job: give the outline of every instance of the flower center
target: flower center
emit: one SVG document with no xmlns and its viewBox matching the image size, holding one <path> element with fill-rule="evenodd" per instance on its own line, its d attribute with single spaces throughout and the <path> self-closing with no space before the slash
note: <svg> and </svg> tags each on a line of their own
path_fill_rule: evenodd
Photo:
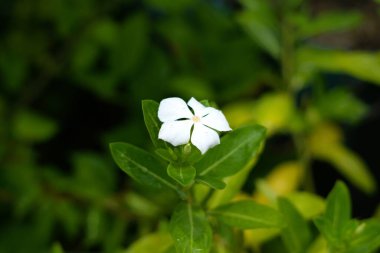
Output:
<svg viewBox="0 0 380 253">
<path fill-rule="evenodd" d="M 200 118 L 198 116 L 194 116 L 193 115 L 192 120 L 194 123 L 199 123 L 200 122 Z"/>
</svg>

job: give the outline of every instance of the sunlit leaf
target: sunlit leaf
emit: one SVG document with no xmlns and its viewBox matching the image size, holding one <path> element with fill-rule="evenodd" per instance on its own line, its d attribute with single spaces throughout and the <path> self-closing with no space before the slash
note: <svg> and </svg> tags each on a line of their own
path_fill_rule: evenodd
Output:
<svg viewBox="0 0 380 253">
<path fill-rule="evenodd" d="M 145 253 L 150 252 L 161 253 L 165 253 L 172 244 L 173 242 L 170 235 L 167 233 L 152 233 L 154 234 L 149 234 L 142 237 L 138 240 L 133 243 L 127 250 L 123 251 L 123 253 Z"/>
<path fill-rule="evenodd" d="M 294 192 L 287 195 L 286 196 L 286 197 L 297 209 L 302 215 L 305 219 L 309 219 L 314 218 L 318 215 L 320 215 L 325 209 L 325 202 L 323 198 L 315 194 L 307 192 Z"/>
<path fill-rule="evenodd" d="M 347 74 L 359 79 L 371 82 L 380 86 L 380 71 L 378 71 L 380 67 L 380 52 L 348 51 L 340 51 L 309 49 L 306 48 L 298 51 L 297 55 L 299 66 L 299 71 L 302 72 L 314 73 L 316 71 L 322 71 Z"/>
<path fill-rule="evenodd" d="M 201 160 L 194 165 L 200 176 L 204 176 L 209 175 L 216 178 L 222 178 L 233 175 L 239 171 L 253 158 L 258 155 L 258 151 L 264 140 L 265 136 L 265 128 L 258 125 L 238 129 L 233 131 L 222 138 L 221 143 L 215 147 L 211 149 L 203 156 Z"/>
<path fill-rule="evenodd" d="M 260 97 L 254 102 L 249 101 L 247 102 L 239 102 L 226 106 L 223 111 L 225 112 L 227 118 L 232 125 L 237 127 L 245 124 L 254 122 L 264 126 L 268 129 L 268 136 L 280 131 L 286 130 L 289 126 L 291 120 L 295 110 L 292 99 L 288 94 L 282 93 L 269 93 Z"/>
<path fill-rule="evenodd" d="M 310 137 L 310 146 L 313 156 L 326 161 L 330 163 L 352 183 L 364 192 L 371 193 L 375 191 L 376 187 L 376 183 L 372 174 L 360 157 L 342 144 L 342 134 L 336 126 L 324 124 L 319 126 L 318 126 Z"/>
</svg>

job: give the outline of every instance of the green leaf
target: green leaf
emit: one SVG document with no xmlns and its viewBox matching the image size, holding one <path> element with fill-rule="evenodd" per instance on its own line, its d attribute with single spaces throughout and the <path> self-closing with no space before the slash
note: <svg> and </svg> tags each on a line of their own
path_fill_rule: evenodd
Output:
<svg viewBox="0 0 380 253">
<path fill-rule="evenodd" d="M 307 223 L 302 216 L 292 204 L 288 200 L 284 198 L 280 198 L 278 201 L 279 210 L 282 214 L 287 224 L 287 226 L 282 230 L 281 235 L 283 241 L 285 245 L 289 252 L 294 253 L 300 253 L 305 252 L 305 250 L 309 244 L 311 240 L 311 232 L 309 227 Z"/>
<path fill-rule="evenodd" d="M 374 252 L 375 250 L 380 248 L 380 220 L 376 219 L 369 219 L 359 225 L 355 231 L 355 236 L 350 242 L 349 248 L 346 253 L 367 253 Z"/>
<path fill-rule="evenodd" d="M 320 112 L 323 116 L 329 119 L 338 120 L 342 121 L 346 123 L 355 123 L 362 119 L 368 111 L 368 106 L 358 99 L 350 92 L 346 89 L 334 89 L 321 95 L 317 101 L 317 105 Z"/>
<path fill-rule="evenodd" d="M 265 128 L 258 125 L 237 129 L 223 137 L 220 144 L 206 153 L 201 160 L 194 165 L 198 173 L 202 177 L 206 177 L 204 176 L 213 177 L 219 179 L 235 174 L 246 166 L 254 157 L 258 155 L 258 152 L 265 138 Z"/>
<path fill-rule="evenodd" d="M 304 15 L 300 15 L 296 20 L 297 24 L 297 28 L 299 36 L 304 38 L 314 36 L 325 33 L 333 32 L 342 31 L 355 28 L 361 23 L 362 17 L 360 13 L 356 11 L 346 11 L 342 12 L 332 11 L 327 12 L 323 12 L 315 18 L 311 19 Z"/>
<path fill-rule="evenodd" d="M 36 142 L 41 141 L 45 141 L 49 139 L 56 133 L 58 129 L 58 125 L 52 120 L 48 118 L 33 112 L 24 110 L 19 112 L 14 116 L 13 123 L 13 134 L 17 139 L 25 141 Z"/>
<path fill-rule="evenodd" d="M 238 15 L 238 21 L 256 43 L 270 54 L 273 58 L 278 58 L 280 54 L 280 47 L 279 36 L 277 28 L 276 19 L 270 6 L 268 2 L 263 0 L 241 0 L 242 4 L 246 7 L 246 10 L 242 12 Z"/>
<path fill-rule="evenodd" d="M 335 185 L 333 189 L 329 194 L 327 198 L 326 211 L 324 216 L 329 223 L 333 224 L 332 230 L 342 233 L 342 230 L 351 217 L 351 203 L 349 191 L 346 185 L 342 181 L 338 181 Z"/>
<path fill-rule="evenodd" d="M 318 50 L 305 48 L 298 50 L 298 54 L 299 72 L 312 74 L 316 71 L 322 70 L 324 71 L 348 74 L 359 79 L 371 82 L 380 86 L 380 52 L 347 51 Z"/>
<path fill-rule="evenodd" d="M 149 47 L 149 30 L 150 30 L 148 17 L 143 13 L 138 13 L 134 15 L 128 15 L 128 17 L 125 21 L 121 23 L 119 34 L 119 40 L 116 42 L 117 46 L 113 48 L 115 51 L 113 55 L 113 66 L 119 73 L 123 74 L 127 74 L 131 75 L 135 73 L 140 65 L 143 61 L 147 50 Z"/>
<path fill-rule="evenodd" d="M 252 170 L 258 159 L 258 156 L 255 156 L 248 162 L 244 168 L 234 175 L 224 179 L 223 181 L 226 183 L 226 187 L 224 189 L 217 191 L 214 192 L 206 205 L 210 208 L 214 208 L 220 205 L 225 204 L 229 202 L 239 193 L 249 174 L 251 170 Z"/>
<path fill-rule="evenodd" d="M 330 163 L 353 184 L 357 187 L 363 191 L 367 193 L 373 193 L 376 189 L 376 182 L 372 174 L 369 169 L 361 158 L 356 154 L 352 151 L 348 149 L 342 145 L 333 143 L 323 151 L 315 154 L 317 158 L 327 161 Z"/>
<path fill-rule="evenodd" d="M 58 243 L 54 243 L 51 249 L 51 253 L 64 253 L 64 252 L 60 244 Z"/>
<path fill-rule="evenodd" d="M 173 162 L 173 161 L 177 160 L 178 157 L 177 156 L 170 148 L 169 150 L 167 149 L 160 148 L 155 150 L 155 153 L 165 160 L 169 162 Z"/>
<path fill-rule="evenodd" d="M 286 197 L 297 209 L 302 215 L 305 219 L 308 219 L 316 217 L 316 216 L 321 214 L 325 209 L 325 202 L 323 198 L 317 195 L 307 192 L 294 192 L 286 196 Z"/>
<path fill-rule="evenodd" d="M 196 181 L 200 183 L 202 183 L 214 189 L 216 189 L 220 190 L 225 188 L 226 187 L 226 183 L 220 180 L 210 177 L 198 177 Z"/>
<path fill-rule="evenodd" d="M 158 111 L 159 105 L 156 101 L 150 100 L 143 100 L 142 103 L 142 107 L 145 124 L 149 133 L 152 142 L 156 148 L 162 148 L 167 149 L 168 145 L 163 141 L 159 139 L 158 138 L 158 134 L 161 126 L 161 122 L 158 118 Z"/>
<path fill-rule="evenodd" d="M 114 143 L 110 143 L 110 147 L 113 158 L 119 167 L 130 176 L 137 181 L 142 184 L 159 188 L 166 187 L 170 188 L 177 191 L 177 188 L 174 183 L 172 179 L 166 174 L 166 170 L 164 166 L 154 156 L 147 152 L 130 144 L 118 142 Z"/>
<path fill-rule="evenodd" d="M 171 238 L 169 234 L 167 233 L 152 233 L 154 234 L 150 234 L 146 235 L 135 242 L 125 251 L 122 252 L 127 253 L 145 253 L 150 252 L 161 253 L 165 253 L 173 243 Z"/>
<path fill-rule="evenodd" d="M 171 219 L 170 224 L 170 232 L 174 240 L 177 252 L 186 253 L 192 253 L 196 252 L 202 253 L 206 253 L 210 251 L 212 240 L 212 233 L 210 225 L 203 210 L 198 207 L 193 206 L 189 203 L 181 203 L 175 210 Z"/>
<path fill-rule="evenodd" d="M 330 248 L 335 250 L 344 248 L 348 239 L 349 241 L 351 237 L 358 224 L 357 225 L 357 221 L 351 220 L 351 205 L 349 192 L 347 188 L 344 183 L 338 181 L 335 185 L 333 189 L 329 194 L 327 198 L 326 206 L 326 210 L 324 215 L 314 220 L 316 226 L 327 240 Z"/>
<path fill-rule="evenodd" d="M 186 165 L 188 166 L 182 165 L 177 165 L 169 164 L 167 171 L 168 175 L 179 183 L 183 186 L 188 186 L 192 184 L 196 175 L 196 171 L 194 167 L 192 166 Z"/>
<path fill-rule="evenodd" d="M 209 210 L 209 214 L 214 216 L 223 222 L 229 225 L 237 227 L 243 229 L 266 228 L 272 228 L 281 227 L 285 224 L 282 216 L 279 212 L 272 208 L 257 203 L 253 201 L 247 200 L 243 201 L 239 201 L 220 206 L 210 211 Z"/>
<path fill-rule="evenodd" d="M 352 183 L 360 189 L 367 193 L 373 193 L 376 189 L 376 182 L 372 174 L 369 169 L 361 158 L 356 154 L 352 151 L 343 146 L 337 146 L 335 150 L 330 155 L 329 160 L 337 169 L 341 173 Z"/>
</svg>

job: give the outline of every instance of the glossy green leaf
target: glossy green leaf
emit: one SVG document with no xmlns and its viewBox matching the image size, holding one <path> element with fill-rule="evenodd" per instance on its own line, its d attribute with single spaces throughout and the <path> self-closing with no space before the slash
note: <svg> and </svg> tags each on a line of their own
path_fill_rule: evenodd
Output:
<svg viewBox="0 0 380 253">
<path fill-rule="evenodd" d="M 196 175 L 196 171 L 194 167 L 192 166 L 186 165 L 177 165 L 169 164 L 167 171 L 168 175 L 183 186 L 187 186 L 191 185 L 194 181 Z"/>
<path fill-rule="evenodd" d="M 201 177 L 208 176 L 218 178 L 220 179 L 234 174 L 243 169 L 254 157 L 258 155 L 258 152 L 265 138 L 265 128 L 258 125 L 241 128 L 236 130 L 235 130 L 223 137 L 220 144 L 206 153 L 201 160 L 194 165 L 196 167 L 197 171 Z"/>
<path fill-rule="evenodd" d="M 342 51 L 334 51 L 310 49 L 302 49 L 298 51 L 299 71 L 304 72 L 313 73 L 319 70 L 330 72 L 342 73 L 347 74 L 362 80 L 368 81 L 375 84 L 380 85 L 380 63 L 380 52 L 368 52 L 358 51 L 354 52 Z"/>
<path fill-rule="evenodd" d="M 205 214 L 201 208 L 193 206 L 189 203 L 182 203 L 177 206 L 171 218 L 170 225 L 170 232 L 172 237 L 174 241 L 177 252 L 186 253 L 193 253 L 197 252 L 202 253 L 207 253 L 210 251 L 212 240 L 212 233 L 210 225 Z"/>
<path fill-rule="evenodd" d="M 111 143 L 110 147 L 112 155 L 115 161 L 120 168 L 130 176 L 142 184 L 160 188 L 167 187 L 177 191 L 175 184 L 171 178 L 166 174 L 166 169 L 154 156 L 147 152 L 130 144 L 118 142 L 116 143 Z"/>
<path fill-rule="evenodd" d="M 214 216 L 219 220 L 231 226 L 234 226 L 243 229 L 266 228 L 272 228 L 281 227 L 285 224 L 282 216 L 279 212 L 274 209 L 264 205 L 259 204 L 253 201 L 248 200 L 244 200 L 223 205 L 216 208 L 208 212 L 210 215 Z"/>
<path fill-rule="evenodd" d="M 309 244 L 311 240 L 311 232 L 309 227 L 307 223 L 302 216 L 292 204 L 288 200 L 284 198 L 280 198 L 278 201 L 279 210 L 282 214 L 285 220 L 287 225 L 282 229 L 281 236 L 283 241 L 289 253 L 303 253 Z"/>
<path fill-rule="evenodd" d="M 166 253 L 169 248 L 172 244 L 173 242 L 169 234 L 167 233 L 152 233 L 154 234 L 149 234 L 142 237 L 131 245 L 126 251 L 123 251 L 123 253 L 145 253 L 149 252 L 162 253 Z"/>
<path fill-rule="evenodd" d="M 157 148 L 162 148 L 166 149 L 167 148 L 167 144 L 163 141 L 159 139 L 158 138 L 158 134 L 161 126 L 161 122 L 158 118 L 158 111 L 159 105 L 156 101 L 150 100 L 143 100 L 142 103 L 142 107 L 145 124 L 148 131 L 153 144 Z"/>
<path fill-rule="evenodd" d="M 156 149 L 155 152 L 156 154 L 165 160 L 169 162 L 173 162 L 173 161 L 177 160 L 178 157 L 177 156 L 171 149 L 167 150 L 169 149 L 158 148 L 160 149 Z"/>
<path fill-rule="evenodd" d="M 214 189 L 216 189 L 220 190 L 225 188 L 226 187 L 226 183 L 221 180 L 210 177 L 204 176 L 206 177 L 198 177 L 196 181 L 200 183 L 202 183 Z"/>
</svg>

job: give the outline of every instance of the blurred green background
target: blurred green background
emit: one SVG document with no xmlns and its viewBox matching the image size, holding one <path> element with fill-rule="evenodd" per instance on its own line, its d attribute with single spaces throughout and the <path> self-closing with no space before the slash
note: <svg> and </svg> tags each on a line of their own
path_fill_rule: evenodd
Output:
<svg viewBox="0 0 380 253">
<path fill-rule="evenodd" d="M 262 157 L 249 177 L 243 189 L 246 195 L 256 192 L 255 179 L 267 178 L 268 183 L 278 195 L 304 189 L 326 196 L 337 178 L 347 181 L 353 195 L 354 215 L 363 219 L 374 215 L 380 198 L 376 190 L 380 177 L 378 148 L 380 123 L 380 5 L 374 1 L 288 0 L 284 1 L 244 0 L 105 0 L 2 0 L 0 4 L 0 209 L 0 252 L 51 252 L 59 252 L 59 245 L 68 252 L 115 252 L 125 248 L 142 235 L 164 226 L 172 199 L 166 194 L 144 189 L 134 183 L 116 167 L 111 158 L 107 143 L 125 141 L 151 150 L 152 146 L 144 126 L 141 108 L 141 99 L 159 100 L 172 96 L 212 100 L 223 110 L 234 128 L 253 122 L 262 124 L 269 129 L 268 141 Z M 289 160 L 298 164 L 289 166 Z"/>
</svg>

